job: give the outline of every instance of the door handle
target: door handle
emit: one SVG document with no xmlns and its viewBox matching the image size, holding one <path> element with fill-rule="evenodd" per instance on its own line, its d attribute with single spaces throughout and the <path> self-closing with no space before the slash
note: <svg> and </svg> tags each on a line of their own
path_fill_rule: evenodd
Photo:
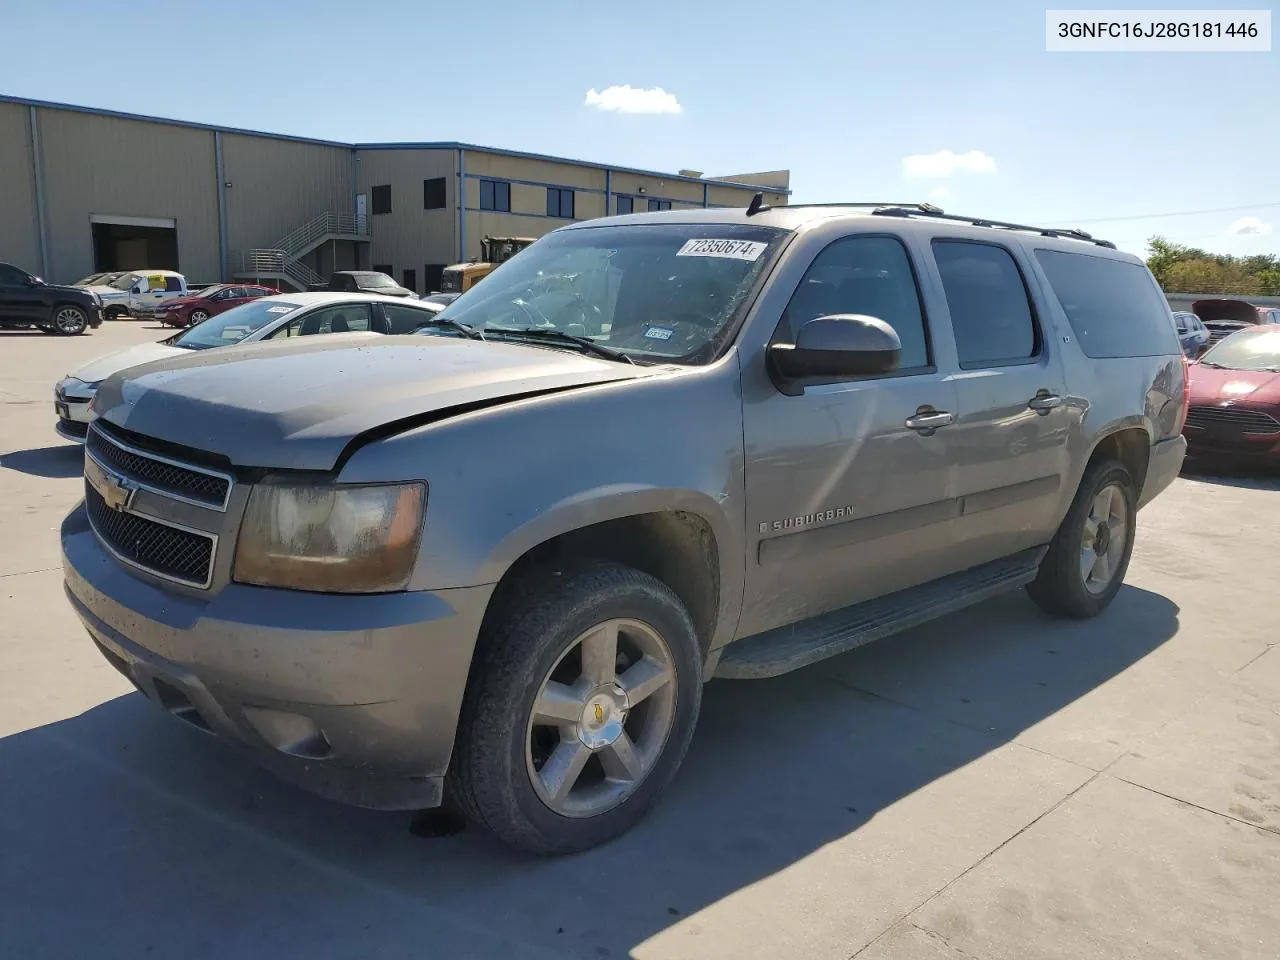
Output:
<svg viewBox="0 0 1280 960">
<path fill-rule="evenodd" d="M 1027 404 L 1028 408 L 1037 412 L 1043 415 L 1062 404 L 1064 400 L 1060 396 L 1051 394 L 1046 390 L 1041 390 Z"/>
<path fill-rule="evenodd" d="M 915 415 L 906 419 L 903 424 L 909 429 L 929 434 L 940 427 L 952 424 L 955 418 L 951 412 L 937 411 L 930 408 L 921 408 Z"/>
</svg>

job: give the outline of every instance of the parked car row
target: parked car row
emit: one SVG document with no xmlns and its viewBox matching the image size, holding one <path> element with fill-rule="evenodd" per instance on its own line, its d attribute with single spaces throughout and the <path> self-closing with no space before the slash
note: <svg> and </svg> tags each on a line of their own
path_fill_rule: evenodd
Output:
<svg viewBox="0 0 1280 960">
<path fill-rule="evenodd" d="M 74 370 L 56 384 L 54 394 L 57 433 L 67 439 L 83 443 L 94 415 L 90 406 L 99 386 L 114 373 L 159 360 L 241 343 L 338 333 L 367 335 L 409 333 L 433 321 L 437 311 L 433 305 L 371 295 L 308 293 L 277 295 L 272 291 L 234 303 L 215 289 L 208 295 L 215 299 L 211 304 L 198 297 L 185 304 L 175 301 L 175 316 L 187 318 L 188 323 L 171 323 L 188 329 L 155 343 L 147 343 L 100 357 Z M 232 284 L 224 289 L 234 294 L 245 289 Z M 195 320 L 193 315 L 208 311 L 203 319 Z"/>
<path fill-rule="evenodd" d="M 660 213 L 578 222 L 547 234 L 447 305 L 349 292 L 261 297 L 212 317 L 140 353 L 80 369 L 59 390 L 87 398 L 84 497 L 60 530 L 67 595 L 99 652 L 167 713 L 241 746 L 282 777 L 335 800 L 383 809 L 427 809 L 449 797 L 475 822 L 515 846 L 542 854 L 583 850 L 622 834 L 655 805 L 687 755 L 705 680 L 779 675 L 1019 587 L 1055 617 L 1099 616 L 1122 587 L 1141 508 L 1171 484 L 1183 463 L 1188 367 L 1159 287 L 1141 260 L 1085 235 L 947 215 L 933 207 L 765 207 L 759 195 L 748 209 Z"/>
</svg>

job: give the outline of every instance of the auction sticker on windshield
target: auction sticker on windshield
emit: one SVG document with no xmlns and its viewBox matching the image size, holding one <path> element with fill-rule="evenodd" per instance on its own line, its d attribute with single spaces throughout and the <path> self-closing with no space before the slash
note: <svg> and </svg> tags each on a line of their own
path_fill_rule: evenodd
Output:
<svg viewBox="0 0 1280 960">
<path fill-rule="evenodd" d="M 691 239 L 685 243 L 677 253 L 677 256 L 692 256 L 715 257 L 753 261 L 757 260 L 767 247 L 767 243 L 727 239 Z"/>
</svg>

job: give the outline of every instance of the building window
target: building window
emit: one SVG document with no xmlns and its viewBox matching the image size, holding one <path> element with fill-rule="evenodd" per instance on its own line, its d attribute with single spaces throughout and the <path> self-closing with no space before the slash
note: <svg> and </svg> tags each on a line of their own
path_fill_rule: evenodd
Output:
<svg viewBox="0 0 1280 960">
<path fill-rule="evenodd" d="M 424 264 L 424 290 L 428 293 L 440 292 L 441 288 L 441 284 L 446 264 Z"/>
<path fill-rule="evenodd" d="M 446 205 L 446 179 L 441 177 L 424 180 L 424 210 L 431 210 L 444 209 Z M 388 199 L 388 210 L 389 208 L 389 197 Z"/>
<path fill-rule="evenodd" d="M 505 181 L 487 180 L 480 180 L 480 209 L 485 211 L 510 212 L 510 183 Z"/>
<path fill-rule="evenodd" d="M 619 215 L 632 214 L 634 211 L 634 197 L 630 196 L 618 196 L 616 199 L 616 213 Z"/>
<path fill-rule="evenodd" d="M 371 192 L 372 214 L 377 215 L 391 213 L 392 208 L 391 201 L 391 184 L 372 187 Z"/>
<path fill-rule="evenodd" d="M 371 267 L 374 272 L 383 273 L 389 277 L 393 277 L 393 266 L 389 264 L 375 264 Z"/>
<path fill-rule="evenodd" d="M 670 200 L 665 200 L 649 198 L 647 208 L 649 212 L 667 211 L 671 210 L 672 204 Z"/>
<path fill-rule="evenodd" d="M 416 270 L 411 268 L 406 268 L 403 272 L 403 281 L 402 285 L 407 289 L 416 293 L 417 291 L 416 274 Z"/>
<path fill-rule="evenodd" d="M 549 187 L 547 191 L 547 216 L 562 219 L 574 219 L 574 193 L 572 189 Z"/>
</svg>

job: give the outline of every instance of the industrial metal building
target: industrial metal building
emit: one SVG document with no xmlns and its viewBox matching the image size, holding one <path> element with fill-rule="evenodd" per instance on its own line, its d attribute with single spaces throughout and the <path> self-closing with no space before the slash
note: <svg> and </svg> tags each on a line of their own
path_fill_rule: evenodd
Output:
<svg viewBox="0 0 1280 960">
<path fill-rule="evenodd" d="M 97 271 L 149 268 L 181 270 L 193 284 L 253 276 L 305 289 L 339 269 L 377 269 L 421 294 L 438 288 L 440 272 L 448 264 L 479 257 L 484 236 L 537 237 L 568 221 L 649 210 L 745 205 L 760 191 L 768 204 L 785 204 L 790 194 L 788 170 L 708 178 L 695 171 L 667 174 L 459 143 L 348 144 L 250 131 L 0 96 L 0 258 L 56 282 L 71 282 Z"/>
</svg>

